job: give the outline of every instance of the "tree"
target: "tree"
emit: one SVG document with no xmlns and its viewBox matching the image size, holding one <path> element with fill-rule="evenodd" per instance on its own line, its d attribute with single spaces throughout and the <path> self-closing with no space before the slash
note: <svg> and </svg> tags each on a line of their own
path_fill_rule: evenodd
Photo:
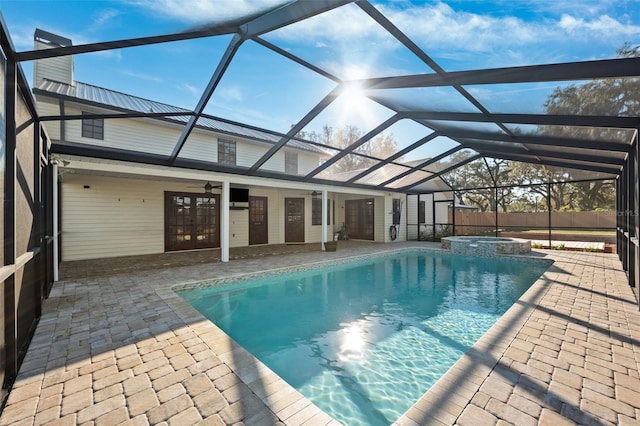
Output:
<svg viewBox="0 0 640 426">
<path fill-rule="evenodd" d="M 640 78 L 620 78 L 611 79 L 593 80 L 583 84 L 555 89 L 545 103 L 546 114 L 598 115 L 613 116 L 640 116 Z M 557 209 L 567 209 L 592 210 L 600 208 L 610 209 L 615 207 L 615 190 L 612 181 L 593 181 L 591 182 L 579 182 L 557 186 L 556 195 L 552 195 Z M 539 126 L 538 134 L 565 137 L 623 142 L 628 142 L 633 136 L 633 130 L 589 127 L 551 126 Z M 628 43 L 616 52 L 621 57 L 640 57 L 640 46 L 631 47 Z M 563 173 L 559 168 L 549 170 L 554 174 Z M 566 170 L 570 181 L 574 177 L 571 170 Z"/>
<path fill-rule="evenodd" d="M 544 104 L 547 114 L 607 115 L 612 116 L 637 116 L 640 111 L 640 78 L 619 78 L 617 79 L 609 79 L 595 80 L 579 85 L 573 85 L 563 88 L 557 87 Z M 561 134 L 580 135 L 586 135 L 593 134 L 607 136 L 616 134 L 618 130 L 589 128 L 589 130 L 564 127 L 557 127 L 555 131 Z M 617 51 L 619 57 L 640 57 L 640 46 L 632 47 L 627 44 Z M 545 134 L 549 134 L 550 129 L 544 128 L 540 131 Z"/>
<path fill-rule="evenodd" d="M 449 173 L 446 178 L 454 188 L 475 188 L 494 186 L 492 174 L 496 184 L 529 185 L 529 190 L 505 188 L 498 189 L 497 207 L 503 211 L 516 208 L 536 210 L 540 207 L 546 208 L 547 186 L 539 183 L 551 183 L 550 190 L 551 208 L 555 210 L 590 210 L 615 208 L 615 190 L 613 182 L 601 180 L 572 182 L 584 179 L 575 169 L 501 160 L 487 160 L 486 166 L 482 160 L 477 160 Z M 586 83 L 555 89 L 544 104 L 546 114 L 640 116 L 640 78 L 621 78 L 617 79 L 594 80 Z M 554 126 L 538 126 L 537 135 L 583 139 L 628 142 L 633 136 L 633 130 L 589 127 Z M 483 211 L 493 209 L 496 204 L 495 190 L 462 191 L 461 196 L 465 203 L 477 206 Z M 632 47 L 626 45 L 617 52 L 620 57 L 640 57 L 640 46 Z M 468 153 L 462 151 L 451 159 L 458 161 L 468 157 Z"/>
<path fill-rule="evenodd" d="M 384 132 L 380 134 L 364 143 L 354 150 L 354 154 L 349 154 L 331 166 L 330 173 L 334 174 L 360 170 L 364 170 L 378 163 L 378 161 L 374 158 L 385 159 L 397 151 L 397 144 L 392 134 L 385 135 Z M 365 134 L 355 126 L 349 125 L 335 130 L 332 126 L 324 125 L 320 132 L 301 133 L 299 136 L 322 144 L 342 150 L 350 146 L 361 138 Z"/>
<path fill-rule="evenodd" d="M 495 159 L 479 159 L 466 164 L 447 173 L 443 179 L 455 188 L 481 188 L 470 191 L 461 191 L 457 194 L 465 204 L 478 207 L 482 211 L 495 211 L 497 202 L 498 210 L 507 211 L 507 207 L 514 201 L 514 189 L 509 187 L 498 188 L 497 194 L 491 187 L 507 182 L 512 183 L 511 168 L 511 162 L 507 160 Z M 462 162 L 471 156 L 470 151 L 459 151 L 452 155 L 449 163 L 454 164 Z"/>
</svg>

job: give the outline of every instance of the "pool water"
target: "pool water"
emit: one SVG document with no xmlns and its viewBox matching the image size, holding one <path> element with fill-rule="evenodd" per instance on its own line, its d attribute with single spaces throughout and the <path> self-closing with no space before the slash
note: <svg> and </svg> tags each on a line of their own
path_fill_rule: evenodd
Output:
<svg viewBox="0 0 640 426">
<path fill-rule="evenodd" d="M 470 348 L 549 266 L 547 262 L 493 258 L 474 258 L 427 251 L 416 251 L 394 256 L 383 256 L 360 261 L 232 284 L 180 292 L 184 299 L 290 384 L 332 417 L 347 425 L 390 425 L 408 409 Z"/>
</svg>

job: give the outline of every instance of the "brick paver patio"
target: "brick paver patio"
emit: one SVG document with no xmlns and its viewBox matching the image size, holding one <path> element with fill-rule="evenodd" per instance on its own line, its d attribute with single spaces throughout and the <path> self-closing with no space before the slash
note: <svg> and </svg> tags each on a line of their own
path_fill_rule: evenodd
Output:
<svg viewBox="0 0 640 426">
<path fill-rule="evenodd" d="M 321 253 L 318 246 L 272 248 L 258 255 L 254 252 L 237 253 L 230 263 L 218 263 L 215 252 L 193 252 L 181 266 L 180 257 L 163 255 L 118 259 L 64 265 L 62 281 L 55 284 L 7 404 L 0 418 L 0 425 L 80 424 L 181 425 L 201 424 L 290 425 L 313 425 L 338 424 L 177 297 L 170 287 L 176 284 L 324 261 L 406 247 L 439 247 L 425 243 L 367 244 L 341 241 L 337 253 Z M 535 255 L 552 258 L 556 262 L 456 365 L 396 423 L 401 426 L 435 424 L 485 425 L 510 424 L 601 424 L 640 425 L 640 310 L 615 254 L 537 250 Z"/>
</svg>

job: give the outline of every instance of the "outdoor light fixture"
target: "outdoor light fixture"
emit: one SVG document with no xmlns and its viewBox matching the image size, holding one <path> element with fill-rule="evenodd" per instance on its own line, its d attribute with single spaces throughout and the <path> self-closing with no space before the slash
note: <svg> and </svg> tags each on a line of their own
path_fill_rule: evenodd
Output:
<svg viewBox="0 0 640 426">
<path fill-rule="evenodd" d="M 71 163 L 67 160 L 65 160 L 56 155 L 50 155 L 49 160 L 50 158 L 50 164 L 55 165 L 59 165 L 66 166 L 70 164 Z"/>
</svg>

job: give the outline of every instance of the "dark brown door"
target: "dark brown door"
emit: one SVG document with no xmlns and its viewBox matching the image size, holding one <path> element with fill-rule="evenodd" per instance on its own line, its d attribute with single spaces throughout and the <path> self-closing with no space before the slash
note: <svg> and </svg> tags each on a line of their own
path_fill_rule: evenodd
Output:
<svg viewBox="0 0 640 426">
<path fill-rule="evenodd" d="M 364 199 L 360 200 L 345 200 L 345 223 L 347 227 L 349 238 L 367 240 L 374 240 L 374 199 Z"/>
<path fill-rule="evenodd" d="M 201 194 L 165 192 L 165 251 L 171 251 L 220 247 L 219 228 L 219 195 L 206 196 Z"/>
<path fill-rule="evenodd" d="M 285 243 L 304 242 L 304 198 L 285 198 Z"/>
<path fill-rule="evenodd" d="M 251 196 L 249 199 L 249 245 L 264 244 L 268 244 L 268 234 L 267 197 L 257 197 Z"/>
</svg>

